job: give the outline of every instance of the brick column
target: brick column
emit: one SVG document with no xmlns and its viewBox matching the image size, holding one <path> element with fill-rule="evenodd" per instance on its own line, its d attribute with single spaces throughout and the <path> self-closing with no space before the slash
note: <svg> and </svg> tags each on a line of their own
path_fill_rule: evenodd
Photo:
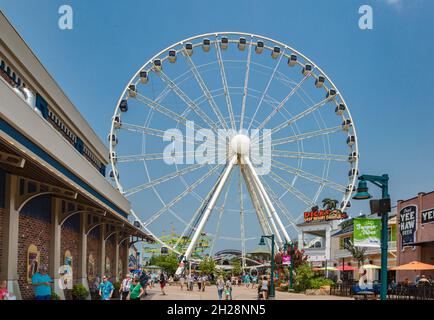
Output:
<svg viewBox="0 0 434 320">
<path fill-rule="evenodd" d="M 105 224 L 101 224 L 100 227 L 100 247 L 99 245 L 100 251 L 100 256 L 99 254 L 100 260 L 100 272 L 101 280 L 105 273 L 105 261 L 106 251 L 105 233 Z"/>
<path fill-rule="evenodd" d="M 80 214 L 80 224 L 79 243 L 78 270 L 74 271 L 78 273 L 78 282 L 81 284 L 89 291 L 89 286 L 87 276 L 87 235 L 88 219 L 88 215 L 85 211 Z M 88 298 L 90 301 L 90 294 Z"/>
<path fill-rule="evenodd" d="M 17 270 L 18 262 L 18 243 L 19 221 L 19 213 L 16 207 L 16 201 L 18 186 L 18 176 L 8 174 L 6 177 L 6 214 L 3 226 L 3 238 L 0 245 L 1 245 L 3 250 L 2 269 L 1 267 L 2 273 L 0 277 L 1 280 L 6 280 L 7 282 L 8 291 L 16 296 L 17 300 L 21 300 L 21 294 L 18 282 L 18 274 Z"/>
<path fill-rule="evenodd" d="M 61 208 L 60 199 L 53 197 L 52 200 L 53 201 L 52 214 L 51 228 L 50 259 L 51 262 L 49 270 L 49 274 L 53 276 L 54 284 L 54 292 L 59 295 L 60 299 L 64 300 L 65 298 L 63 289 L 59 286 L 59 282 L 60 276 L 59 271 L 61 264 L 61 235 L 60 214 Z"/>
</svg>

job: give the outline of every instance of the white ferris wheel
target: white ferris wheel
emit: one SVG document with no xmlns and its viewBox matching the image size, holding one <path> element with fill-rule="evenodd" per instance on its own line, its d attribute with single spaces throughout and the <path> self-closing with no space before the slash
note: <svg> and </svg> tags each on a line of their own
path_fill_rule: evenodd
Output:
<svg viewBox="0 0 434 320">
<path fill-rule="evenodd" d="M 353 119 L 341 93 L 330 79 L 317 65 L 295 49 L 275 40 L 259 35 L 237 32 L 219 32 L 195 36 L 178 42 L 159 52 L 140 67 L 125 87 L 115 109 L 109 133 L 111 169 L 110 175 L 116 186 L 132 203 L 134 216 L 145 230 L 155 237 L 159 243 L 188 261 L 203 234 L 211 238 L 208 254 L 215 252 L 217 247 L 239 247 L 243 257 L 262 234 L 274 234 L 279 247 L 297 234 L 297 225 L 303 217 L 303 212 L 321 203 L 324 198 L 338 199 L 342 210 L 349 206 L 358 172 L 358 144 Z M 169 244 L 161 235 L 171 227 L 176 230 L 178 241 Z"/>
</svg>

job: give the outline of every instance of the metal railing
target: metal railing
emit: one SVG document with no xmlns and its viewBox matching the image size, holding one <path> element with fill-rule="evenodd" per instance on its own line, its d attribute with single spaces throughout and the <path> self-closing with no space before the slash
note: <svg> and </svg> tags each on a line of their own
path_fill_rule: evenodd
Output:
<svg viewBox="0 0 434 320">
<path fill-rule="evenodd" d="M 399 284 L 395 287 L 388 290 L 388 299 L 395 300 L 434 300 L 434 285 L 409 285 Z"/>
<path fill-rule="evenodd" d="M 330 286 L 330 295 L 352 297 L 354 293 L 353 289 L 354 283 L 350 282 L 343 282 L 345 283 L 340 283 L 334 284 Z"/>
<path fill-rule="evenodd" d="M 409 285 L 399 284 L 394 287 L 388 289 L 387 299 L 392 300 L 434 300 L 434 285 Z M 335 284 L 330 287 L 330 295 L 352 297 L 356 295 L 355 288 L 356 284 L 354 283 L 348 282 L 346 283 Z M 378 290 L 374 290 L 374 296 L 376 297 L 378 293 Z M 376 284 L 375 287 L 378 288 L 381 284 Z"/>
</svg>

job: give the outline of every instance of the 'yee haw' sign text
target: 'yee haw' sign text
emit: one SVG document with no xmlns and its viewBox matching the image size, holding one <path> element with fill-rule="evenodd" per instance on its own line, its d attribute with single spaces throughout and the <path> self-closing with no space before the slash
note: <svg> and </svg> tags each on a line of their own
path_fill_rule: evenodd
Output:
<svg viewBox="0 0 434 320">
<path fill-rule="evenodd" d="M 400 210 L 400 230 L 402 242 L 402 246 L 413 244 L 417 240 L 415 239 L 417 227 L 417 214 L 418 214 L 416 205 L 411 205 L 405 207 Z"/>
</svg>

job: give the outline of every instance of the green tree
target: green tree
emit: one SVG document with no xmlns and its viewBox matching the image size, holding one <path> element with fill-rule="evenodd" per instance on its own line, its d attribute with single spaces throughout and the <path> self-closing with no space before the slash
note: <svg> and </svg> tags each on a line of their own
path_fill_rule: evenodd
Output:
<svg viewBox="0 0 434 320">
<path fill-rule="evenodd" d="M 303 263 L 296 268 L 295 285 L 294 287 L 297 292 L 305 291 L 306 289 L 310 289 L 311 285 L 311 282 L 314 277 L 314 273 L 310 265 L 306 263 Z"/>
<path fill-rule="evenodd" d="M 178 267 L 179 263 L 177 256 L 173 254 L 168 254 L 170 255 L 155 255 L 150 258 L 150 264 L 158 266 L 163 269 L 163 271 L 167 272 L 169 274 L 174 274 L 176 271 Z"/>
<path fill-rule="evenodd" d="M 209 275 L 211 274 L 215 274 L 216 268 L 216 264 L 212 257 L 206 256 L 199 264 L 199 268 L 201 272 Z"/>
<path fill-rule="evenodd" d="M 237 259 L 235 259 L 231 261 L 232 271 L 233 275 L 237 276 L 241 274 L 242 273 L 242 269 L 240 261 Z"/>
<path fill-rule="evenodd" d="M 351 240 L 346 243 L 344 247 L 350 252 L 354 259 L 356 259 L 358 264 L 358 269 L 363 264 L 365 259 L 365 255 L 367 248 L 354 246 L 353 242 Z"/>
<path fill-rule="evenodd" d="M 322 200 L 323 206 L 326 210 L 332 210 L 336 209 L 338 202 L 339 201 L 328 198 L 326 198 Z"/>
</svg>

